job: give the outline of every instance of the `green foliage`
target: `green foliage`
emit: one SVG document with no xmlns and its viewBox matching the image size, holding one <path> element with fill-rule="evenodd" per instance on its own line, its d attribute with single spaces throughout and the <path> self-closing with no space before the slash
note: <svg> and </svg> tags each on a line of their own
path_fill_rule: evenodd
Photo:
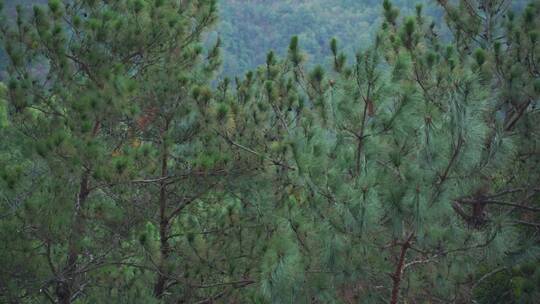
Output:
<svg viewBox="0 0 540 304">
<path fill-rule="evenodd" d="M 539 214 L 538 99 L 539 95 L 537 34 L 540 7 L 535 1 L 525 7 L 500 1 L 443 1 L 414 9 L 408 1 L 316 1 L 220 1 L 221 24 L 217 18 L 217 1 L 130 0 L 61 2 L 52 0 L 31 10 L 23 5 L 0 23 L 1 40 L 8 63 L 0 94 L 0 302 L 113 303 L 380 303 L 423 302 L 533 303 L 538 298 L 539 262 L 538 238 Z M 226 74 L 262 64 L 241 76 L 218 79 L 223 56 Z M 269 45 L 252 40 L 257 35 L 268 39 Z M 242 34 L 235 34 L 233 27 L 242 27 Z M 315 27 L 312 21 L 329 22 Z"/>
</svg>

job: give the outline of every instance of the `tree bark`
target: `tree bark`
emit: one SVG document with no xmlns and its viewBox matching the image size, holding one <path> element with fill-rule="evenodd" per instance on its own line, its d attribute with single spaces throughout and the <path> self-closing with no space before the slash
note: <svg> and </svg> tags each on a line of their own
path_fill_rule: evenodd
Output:
<svg viewBox="0 0 540 304">
<path fill-rule="evenodd" d="M 168 174 L 167 164 L 168 166 L 168 148 L 164 138 L 162 136 L 162 146 L 161 173 L 159 200 L 159 206 L 160 210 L 159 217 L 160 252 L 160 259 L 158 267 L 158 273 L 154 289 L 154 295 L 158 298 L 162 298 L 165 291 L 168 277 L 167 273 L 166 264 L 170 254 L 170 245 L 168 242 L 169 224 L 169 220 L 166 213 L 167 205 L 167 199 L 166 178 Z M 168 128 L 168 122 L 165 127 L 165 133 Z"/>
<path fill-rule="evenodd" d="M 392 275 L 393 285 L 391 299 L 390 304 L 398 304 L 400 286 L 403 272 L 404 264 L 406 256 L 407 251 L 410 247 L 412 238 L 413 238 L 413 233 L 411 233 L 405 242 L 401 245 L 401 249 L 399 258 L 396 267 L 395 271 Z"/>
</svg>

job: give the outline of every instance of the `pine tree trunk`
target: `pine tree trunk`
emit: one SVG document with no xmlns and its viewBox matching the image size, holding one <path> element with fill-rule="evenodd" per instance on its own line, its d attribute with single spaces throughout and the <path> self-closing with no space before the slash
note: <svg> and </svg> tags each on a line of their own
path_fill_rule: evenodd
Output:
<svg viewBox="0 0 540 304">
<path fill-rule="evenodd" d="M 76 198 L 72 224 L 68 244 L 68 252 L 67 261 L 63 271 L 64 275 L 60 278 L 57 278 L 58 280 L 55 292 L 59 304 L 71 304 L 73 295 L 78 287 L 76 286 L 78 277 L 77 268 L 78 256 L 80 252 L 77 244 L 84 234 L 85 226 L 84 220 L 82 212 L 85 203 L 90 193 L 89 181 L 91 169 L 87 168 L 83 172 L 80 183 L 78 192 Z M 96 119 L 92 132 L 92 137 L 96 137 L 100 129 L 101 125 L 100 121 Z"/>
<path fill-rule="evenodd" d="M 399 257 L 394 274 L 392 274 L 393 286 L 391 298 L 390 304 L 398 304 L 400 285 L 401 283 L 405 260 L 407 251 L 410 247 L 413 234 L 411 233 L 405 242 L 401 246 L 400 256 Z"/>
<path fill-rule="evenodd" d="M 167 202 L 166 197 L 166 192 L 164 182 L 161 182 L 160 199 L 160 227 L 159 231 L 160 239 L 160 261 L 158 267 L 158 275 L 154 290 L 154 293 L 157 298 L 161 298 L 165 290 L 165 286 L 167 282 L 166 266 L 166 262 L 169 256 L 170 252 L 170 246 L 168 242 L 168 222 L 165 211 Z"/>
<path fill-rule="evenodd" d="M 358 140 L 357 144 L 355 162 L 356 163 L 355 168 L 355 175 L 356 177 L 360 176 L 361 170 L 361 161 L 363 145 L 364 136 L 365 128 L 367 117 L 368 106 L 368 102 L 367 99 L 364 103 L 362 120 L 360 132 L 357 136 L 358 136 L 357 140 Z"/>
<path fill-rule="evenodd" d="M 77 268 L 78 256 L 80 252 L 77 244 L 84 232 L 84 220 L 82 214 L 82 209 L 86 201 L 89 194 L 89 172 L 87 169 L 82 176 L 76 200 L 75 209 L 73 216 L 73 220 L 70 237 L 68 243 L 68 252 L 67 261 L 64 270 L 64 277 L 60 279 L 57 284 L 55 293 L 59 303 L 63 304 L 67 304 L 71 303 L 73 294 L 76 290 L 77 278 L 78 280 Z"/>
<path fill-rule="evenodd" d="M 159 200 L 160 212 L 160 225 L 159 229 L 160 241 L 160 259 L 158 267 L 158 274 L 154 289 L 154 295 L 158 298 L 162 298 L 165 291 L 167 280 L 167 274 L 166 263 L 170 253 L 170 246 L 168 242 L 168 230 L 169 220 L 166 215 L 167 203 L 167 199 L 166 178 L 168 174 L 167 166 L 168 162 L 168 152 L 167 145 L 162 136 L 163 145 L 161 175 Z M 166 127 L 167 130 L 168 123 Z"/>
</svg>

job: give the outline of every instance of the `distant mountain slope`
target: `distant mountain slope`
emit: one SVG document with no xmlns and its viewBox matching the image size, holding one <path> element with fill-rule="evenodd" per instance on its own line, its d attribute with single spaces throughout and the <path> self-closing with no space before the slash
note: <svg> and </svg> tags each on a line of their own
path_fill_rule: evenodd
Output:
<svg viewBox="0 0 540 304">
<path fill-rule="evenodd" d="M 280 53 L 286 50 L 291 36 L 298 35 L 302 47 L 313 61 L 318 63 L 326 58 L 329 53 L 329 42 L 332 37 L 337 37 L 341 44 L 349 53 L 368 44 L 380 24 L 381 8 L 381 0 L 284 0 L 280 1 L 266 0 L 221 0 L 220 5 L 221 22 L 217 30 L 224 40 L 224 74 L 235 75 L 263 63 L 267 52 L 272 49 Z M 430 13 L 436 12 L 433 5 L 425 5 L 428 1 L 394 1 L 402 10 L 411 12 L 418 2 L 423 3 Z"/>
</svg>

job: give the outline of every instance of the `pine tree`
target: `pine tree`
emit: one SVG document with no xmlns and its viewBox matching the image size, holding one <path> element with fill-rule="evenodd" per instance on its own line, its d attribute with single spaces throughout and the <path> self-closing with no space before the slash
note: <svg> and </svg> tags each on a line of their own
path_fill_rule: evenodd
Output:
<svg viewBox="0 0 540 304">
<path fill-rule="evenodd" d="M 223 115 L 219 106 L 215 104 L 209 82 L 219 64 L 220 40 L 205 54 L 201 44 L 201 36 L 216 20 L 216 1 L 202 1 L 178 4 L 174 0 L 154 7 L 147 17 L 154 36 L 163 35 L 168 38 L 163 40 L 156 54 L 148 54 L 153 62 L 136 78 L 141 85 L 141 93 L 136 100 L 140 113 L 131 123 L 130 139 L 124 143 L 123 150 L 138 154 L 135 164 L 138 170 L 143 189 L 135 189 L 141 186 L 136 184 L 131 199 L 142 196 L 146 199 L 145 206 L 154 212 L 147 213 L 147 224 L 138 237 L 143 250 L 147 251 L 148 257 L 145 262 L 155 273 L 153 293 L 158 298 L 172 299 L 183 296 L 189 299 L 191 265 L 183 254 L 185 249 L 180 246 L 186 244 L 178 240 L 185 232 L 178 229 L 180 216 L 190 204 L 203 200 L 205 196 L 219 193 L 216 188 L 220 177 L 226 174 L 227 155 L 220 155 L 210 129 L 217 116 Z M 172 11 L 179 11 L 158 23 L 155 16 L 160 14 L 167 15 Z M 193 26 L 188 24 L 186 20 L 196 20 Z M 157 240 L 154 240 L 153 232 L 157 232 Z M 152 241 L 157 244 L 151 246 Z"/>
<path fill-rule="evenodd" d="M 522 11 L 513 11 L 515 4 L 510 1 L 461 1 L 458 5 L 442 2 L 449 27 L 456 38 L 455 44 L 461 58 L 472 57 L 477 71 L 493 105 L 493 109 L 489 116 L 490 130 L 489 136 L 485 140 L 485 149 L 480 168 L 490 169 L 490 187 L 487 192 L 467 197 L 457 202 L 458 208 L 471 206 L 493 216 L 500 214 L 497 219 L 500 223 L 515 225 L 519 232 L 519 239 L 514 246 L 511 257 L 501 262 L 502 267 L 491 270 L 487 264 L 482 267 L 478 275 L 485 285 L 475 284 L 474 292 L 479 295 L 479 302 L 488 303 L 505 297 L 507 301 L 533 302 L 539 292 L 537 288 L 531 288 L 534 272 L 521 272 L 515 270 L 530 267 L 538 267 L 540 261 L 534 252 L 538 252 L 538 245 L 533 245 L 537 238 L 535 234 L 539 223 L 538 210 L 538 175 L 530 170 L 538 166 L 537 144 L 539 136 L 537 125 L 538 115 L 538 59 L 536 55 L 539 51 L 537 38 L 539 25 L 538 20 L 540 5 L 539 1 L 530 1 Z M 503 280 L 516 282 L 501 288 Z M 489 288 L 490 280 L 496 281 L 495 288 Z M 524 281 L 518 279 L 522 276 L 529 279 Z M 504 159 L 499 156 L 507 155 Z"/>
<path fill-rule="evenodd" d="M 486 72 L 481 68 L 487 62 L 483 51 L 465 53 L 440 41 L 434 25 L 427 24 L 420 5 L 415 16 L 398 20 L 398 13 L 388 1 L 384 6 L 387 21 L 371 49 L 357 54 L 351 67 L 345 65 L 345 55 L 339 51 L 336 40 L 331 42 L 335 73 L 330 73 L 318 66 L 308 73 L 304 72 L 298 39 L 292 38 L 287 60 L 277 65 L 278 78 L 289 78 L 297 88 L 294 93 L 307 100 L 308 108 L 303 110 L 288 142 L 292 152 L 276 163 L 299 169 L 298 173 L 289 171 L 277 181 L 291 183 L 296 192 L 286 210 L 293 232 L 276 229 L 282 236 L 282 243 L 270 243 L 267 253 L 279 257 L 262 264 L 270 279 L 261 278 L 263 294 L 269 302 L 340 299 L 360 299 L 364 302 L 386 300 L 395 304 L 402 297 L 420 300 L 469 299 L 469 288 L 474 289 L 477 284 L 462 284 L 477 271 L 476 265 L 480 260 L 492 265 L 505 259 L 505 249 L 515 243 L 516 228 L 504 223 L 505 218 L 488 212 L 486 198 L 510 191 L 499 186 L 500 167 L 494 168 L 490 164 L 511 164 L 515 151 L 512 141 L 500 142 L 498 149 L 490 150 L 485 144 L 497 130 L 491 122 L 498 107 L 491 102 L 493 89 L 486 80 Z M 266 151 L 263 143 L 252 142 L 244 146 L 249 152 Z M 269 55 L 263 77 L 271 76 L 270 62 L 276 62 L 274 55 Z M 526 203 L 531 203 L 536 191 L 532 188 Z M 247 90 L 239 87 L 239 99 L 243 99 Z M 335 286 L 333 293 L 317 286 Z M 260 158 L 274 160 L 270 151 Z M 275 122 L 262 129 L 280 125 L 277 116 Z M 284 140 L 274 135 L 277 147 Z M 278 204 L 272 213 L 282 214 Z M 253 74 L 249 73 L 245 81 L 251 83 Z M 280 249 L 287 240 L 289 250 Z M 269 92 L 271 88 L 267 83 L 264 89 Z"/>
<path fill-rule="evenodd" d="M 200 56 L 202 49 L 197 44 L 204 29 L 215 20 L 215 1 L 190 1 L 179 4 L 174 1 L 85 1 L 63 2 L 50 0 L 47 7 L 35 6 L 31 12 L 19 8 L 16 20 L 3 19 L 2 40 L 10 60 L 7 98 L 9 117 L 10 148 L 19 149 L 21 153 L 8 153 L 3 176 L 12 197 L 22 196 L 13 208 L 17 216 L 10 224 L 35 261 L 48 266 L 36 267 L 29 263 L 28 270 L 33 272 L 37 280 L 20 279 L 21 288 L 9 289 L 10 299 L 19 297 L 48 298 L 56 303 L 70 303 L 81 297 L 87 289 L 98 288 L 100 280 L 112 283 L 105 275 L 117 272 L 109 265 L 132 265 L 126 253 L 131 228 L 144 219 L 145 214 L 140 214 L 142 202 L 134 206 L 127 199 L 125 184 L 139 184 L 147 182 L 139 179 L 141 169 L 136 167 L 138 159 L 150 151 L 146 145 L 139 146 L 136 130 L 143 130 L 151 122 L 155 105 L 160 107 L 159 119 L 170 115 L 166 108 L 182 105 L 168 98 L 170 91 L 177 91 L 180 84 L 204 83 L 205 75 L 215 68 L 217 53 L 208 54 L 208 65 L 190 79 L 185 79 L 192 68 L 191 60 Z M 165 130 L 156 137 L 162 144 L 159 154 L 167 158 L 167 135 Z M 102 301 L 117 288 L 111 284 L 95 301 Z M 161 171 L 160 185 L 164 184 L 167 173 L 164 165 Z M 169 65 L 171 74 L 167 75 L 157 68 Z M 187 87 L 174 97 L 182 97 L 187 94 Z M 188 106 L 174 111 L 172 115 L 179 115 Z M 124 268 L 116 276 L 128 275 Z M 20 245 L 13 241 L 13 251 Z M 157 285 L 156 296 L 162 293 Z M 134 263 L 135 271 L 142 268 Z"/>
</svg>

